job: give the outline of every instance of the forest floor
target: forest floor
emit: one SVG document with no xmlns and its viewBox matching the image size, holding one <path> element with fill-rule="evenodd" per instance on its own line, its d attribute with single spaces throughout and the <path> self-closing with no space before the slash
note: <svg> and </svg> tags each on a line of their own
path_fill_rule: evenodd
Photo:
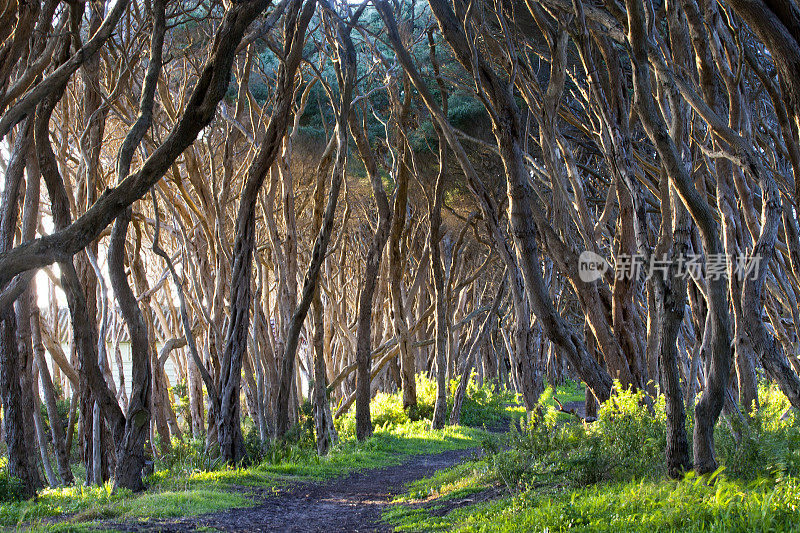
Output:
<svg viewBox="0 0 800 533">
<path fill-rule="evenodd" d="M 376 433 L 364 441 L 355 440 L 351 417 L 340 420 L 340 442 L 324 457 L 317 456 L 312 440 L 285 447 L 275 445 L 252 466 L 239 468 L 198 464 L 198 456 L 175 447 L 170 460 L 161 462 L 144 494 L 116 493 L 105 487 L 76 486 L 43 490 L 34 501 L 0 505 L 0 526 L 41 532 L 154 531 L 301 531 L 437 531 L 505 533 L 535 531 L 600 533 L 671 531 L 703 532 L 800 531 L 800 417 L 783 417 L 789 403 L 775 385 L 760 388 L 761 410 L 752 414 L 749 437 L 738 442 L 728 426 L 720 423 L 714 436 L 721 469 L 706 477 L 689 472 L 681 481 L 667 478 L 664 458 L 665 434 L 663 398 L 658 398 L 657 417 L 647 410 L 640 393 L 620 391 L 600 409 L 597 421 L 588 425 L 579 419 L 585 392 L 579 384 L 568 383 L 543 393 L 541 418 L 520 430 L 521 407 L 483 387 L 474 391 L 462 414 L 463 425 L 431 431 L 429 421 L 404 419 L 400 397 L 377 395 L 371 406 Z M 424 397 L 432 399 L 435 386 L 424 387 Z"/>
<path fill-rule="evenodd" d="M 232 509 L 198 516 L 147 522 L 113 522 L 96 524 L 101 529 L 138 532 L 143 531 L 175 532 L 194 531 L 231 531 L 252 532 L 261 531 L 312 532 L 323 531 L 334 532 L 393 531 L 392 527 L 380 521 L 382 514 L 389 506 L 393 498 L 406 490 L 408 484 L 422 479 L 442 469 L 450 468 L 480 452 L 476 447 L 439 453 L 414 456 L 400 465 L 354 473 L 346 477 L 322 482 L 306 482 L 292 483 L 275 491 L 271 489 L 255 489 L 256 499 L 261 499 L 259 504 L 252 507 Z M 460 502 L 450 502 L 450 510 L 461 504 L 474 503 L 474 498 Z M 253 493 L 253 487 L 240 487 L 241 490 Z"/>
<path fill-rule="evenodd" d="M 429 419 L 409 420 L 398 395 L 376 395 L 371 406 L 375 432 L 371 438 L 360 442 L 355 439 L 353 417 L 350 413 L 337 422 L 340 440 L 325 457 L 317 456 L 312 435 L 301 426 L 294 443 L 274 444 L 261 449 L 250 466 L 226 467 L 205 452 L 203 442 L 174 440 L 171 452 L 156 462 L 156 471 L 147 478 L 148 489 L 144 492 L 114 491 L 110 482 L 102 486 L 75 485 L 41 490 L 34 500 L 0 503 L 0 529 L 44 532 L 153 531 L 376 531 L 432 529 L 453 515 L 466 512 L 469 508 L 503 499 L 505 490 L 493 472 L 492 456 L 507 447 L 509 427 L 517 426 L 525 413 L 512 394 L 497 392 L 488 386 L 469 389 L 462 412 L 462 426 L 451 426 L 431 431 Z M 417 377 L 422 417 L 432 412 L 436 384 Z M 569 407 L 583 398 L 583 389 L 575 384 L 558 388 L 558 397 Z M 559 419 L 574 420 L 574 416 L 558 412 Z"/>
<path fill-rule="evenodd" d="M 379 520 L 393 498 L 407 490 L 407 485 L 464 462 L 477 459 L 484 441 L 497 438 L 483 428 L 449 427 L 431 431 L 427 420 L 377 428 L 372 437 L 360 443 L 350 438 L 340 442 L 326 457 L 318 457 L 313 449 L 305 447 L 288 447 L 279 457 L 247 467 L 185 471 L 185 465 L 159 471 L 150 477 L 150 487 L 144 493 L 112 492 L 110 482 L 101 487 L 74 486 L 42 491 L 35 500 L 0 506 L 0 529 L 45 532 L 151 531 L 384 531 L 393 529 Z"/>
</svg>

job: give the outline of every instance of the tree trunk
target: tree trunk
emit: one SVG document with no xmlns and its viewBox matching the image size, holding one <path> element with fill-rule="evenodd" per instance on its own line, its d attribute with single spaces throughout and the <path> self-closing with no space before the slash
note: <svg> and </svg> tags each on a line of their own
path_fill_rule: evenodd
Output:
<svg viewBox="0 0 800 533">
<path fill-rule="evenodd" d="M 229 463 L 237 463 L 245 457 L 244 441 L 241 432 L 239 396 L 242 364 L 247 344 L 246 340 L 249 329 L 250 306 L 252 301 L 251 290 L 251 275 L 255 237 L 255 209 L 259 191 L 268 171 L 274 162 L 291 115 L 290 110 L 294 100 L 295 76 L 300 60 L 307 26 L 316 5 L 316 1 L 310 0 L 302 7 L 302 0 L 293 0 L 287 6 L 284 39 L 286 58 L 279 69 L 275 107 L 255 158 L 248 169 L 246 182 L 242 191 L 236 222 L 236 234 L 233 253 L 230 300 L 230 315 L 220 375 L 220 410 L 217 414 L 217 437 L 222 458 Z M 293 366 L 295 350 L 292 350 L 289 365 Z M 286 402 L 288 415 L 288 388 Z"/>
<path fill-rule="evenodd" d="M 16 335 L 16 318 L 12 311 L 5 311 L 0 322 L 0 396 L 2 394 L 4 439 L 9 451 L 8 470 L 10 476 L 19 479 L 22 484 L 22 493 L 25 498 L 32 497 L 41 485 L 41 481 L 34 462 L 35 457 L 27 446 L 25 432 L 19 358 Z"/>
<path fill-rule="evenodd" d="M 0 311 L 0 396 L 2 396 L 4 436 L 9 455 L 8 466 L 9 475 L 18 478 L 22 483 L 23 496 L 31 497 L 42 484 L 36 467 L 33 449 L 29 447 L 26 434 L 31 428 L 26 422 L 26 405 L 23 387 L 24 362 L 19 351 L 17 336 L 17 321 L 13 308 L 9 306 Z M 17 220 L 18 207 L 25 162 L 31 142 L 30 128 L 27 119 L 19 129 L 11 151 L 11 155 L 6 171 L 0 211 L 0 251 L 6 251 L 12 248 Z M 30 276 L 26 279 L 20 278 L 22 293 L 30 280 Z"/>
<path fill-rule="evenodd" d="M 356 342 L 357 383 L 356 404 L 356 434 L 359 441 L 371 436 L 373 428 L 370 417 L 371 345 L 374 296 L 379 273 L 382 253 L 387 241 L 392 215 L 375 159 L 366 134 L 366 109 L 364 109 L 363 124 L 359 124 L 354 113 L 350 117 L 350 129 L 370 180 L 378 211 L 378 221 L 368 251 L 362 279 L 362 289 L 359 297 Z M 416 403 L 416 396 L 413 354 L 410 361 L 403 361 L 403 354 L 401 345 L 401 383 L 404 409 L 413 409 Z M 395 331 L 399 342 L 404 344 L 406 348 L 405 358 L 409 357 L 407 342 L 407 328 L 403 329 L 405 322 L 405 315 L 397 316 L 398 311 L 403 311 L 399 302 L 393 307 Z"/>
<path fill-rule="evenodd" d="M 661 381 L 661 389 L 664 393 L 666 406 L 666 430 L 667 434 L 666 459 L 668 472 L 671 477 L 678 479 L 690 468 L 689 447 L 685 426 L 686 418 L 678 364 L 678 354 L 677 339 L 685 311 L 687 290 L 686 280 L 680 277 L 676 266 L 679 260 L 686 257 L 688 249 L 689 217 L 682 205 L 676 202 L 670 202 L 669 193 L 669 185 L 663 177 L 661 202 L 662 210 L 662 240 L 656 248 L 656 254 L 665 254 L 669 246 L 667 239 L 672 240 L 672 249 L 670 255 L 670 271 L 666 276 L 655 279 L 655 300 L 659 311 L 657 321 L 658 335 L 658 356 Z M 674 204 L 674 219 L 668 212 L 671 208 L 670 204 Z M 674 220 L 674 228 L 664 226 Z"/>
<path fill-rule="evenodd" d="M 45 358 L 45 350 L 41 341 L 40 324 L 40 314 L 35 310 L 31 319 L 32 338 L 34 353 L 46 406 L 54 449 L 54 455 L 58 472 L 62 483 L 70 486 L 74 480 L 70 466 L 64 427 L 58 411 L 55 391 L 49 370 Z"/>
<path fill-rule="evenodd" d="M 136 491 L 143 490 L 142 472 L 144 465 L 144 446 L 148 433 L 151 417 L 151 383 L 152 379 L 150 347 L 146 322 L 128 282 L 124 265 L 126 235 L 133 211 L 129 208 L 117 220 L 113 227 L 108 250 L 108 265 L 110 280 L 131 340 L 131 352 L 132 374 L 131 392 L 126 413 L 123 434 L 116 442 L 116 468 L 114 476 L 115 489 L 121 487 Z"/>
</svg>

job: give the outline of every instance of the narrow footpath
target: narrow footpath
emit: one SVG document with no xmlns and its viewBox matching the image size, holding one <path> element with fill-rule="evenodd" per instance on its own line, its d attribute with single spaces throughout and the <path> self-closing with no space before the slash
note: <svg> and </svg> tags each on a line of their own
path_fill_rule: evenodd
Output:
<svg viewBox="0 0 800 533">
<path fill-rule="evenodd" d="M 394 496 L 403 492 L 406 484 L 432 475 L 438 470 L 451 467 L 467 459 L 479 449 L 454 450 L 432 455 L 413 456 L 400 465 L 366 471 L 323 482 L 307 482 L 293 483 L 276 491 L 255 489 L 256 495 L 263 502 L 253 507 L 234 509 L 203 515 L 142 523 L 110 523 L 104 525 L 115 530 L 137 532 L 172 532 L 177 533 L 193 531 L 269 532 L 357 532 L 392 531 L 391 527 L 381 522 L 381 515 Z"/>
</svg>

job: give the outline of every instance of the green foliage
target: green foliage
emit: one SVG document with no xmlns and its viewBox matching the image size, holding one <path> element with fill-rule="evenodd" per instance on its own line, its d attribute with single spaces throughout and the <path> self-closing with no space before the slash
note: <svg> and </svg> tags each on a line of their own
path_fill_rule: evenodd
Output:
<svg viewBox="0 0 800 533">
<path fill-rule="evenodd" d="M 458 91 L 450 95 L 448 101 L 449 106 L 448 113 L 449 122 L 454 126 L 461 129 L 471 129 L 470 126 L 488 119 L 487 113 L 483 104 L 470 94 Z"/>
<path fill-rule="evenodd" d="M 461 424 L 465 426 L 495 428 L 499 426 L 505 429 L 512 420 L 521 418 L 525 410 L 520 407 L 514 394 L 496 387 L 494 383 L 488 382 L 479 387 L 473 378 L 468 384 L 461 411 Z M 389 428 L 415 421 L 431 421 L 437 394 L 437 383 L 423 374 L 418 374 L 416 378 L 417 406 L 407 410 L 403 409 L 401 391 L 393 394 L 377 393 L 370 405 L 370 414 L 374 428 Z M 355 414 L 352 409 L 349 413 L 336 421 L 337 429 L 344 438 L 352 438 L 355 434 Z M 450 384 L 448 395 L 448 413 L 452 410 L 453 395 L 458 383 L 455 379 Z"/>
<path fill-rule="evenodd" d="M 66 429 L 68 425 L 69 412 L 70 408 L 70 399 L 64 397 L 60 384 L 54 383 L 53 385 L 55 390 L 56 402 L 56 408 L 60 419 L 62 423 L 62 427 Z M 48 432 L 50 431 L 50 424 L 49 413 L 44 402 L 40 402 L 40 406 L 39 406 L 42 419 Z"/>
<path fill-rule="evenodd" d="M 790 409 L 789 401 L 776 386 L 762 386 L 759 391 L 761 406 L 749 416 L 746 424 L 734 417 L 729 423 L 719 424 L 715 432 L 715 440 L 718 454 L 721 458 L 727 475 L 747 480 L 754 480 L 765 477 L 779 479 L 787 476 L 800 477 L 800 421 L 794 409 Z"/>
<path fill-rule="evenodd" d="M 206 450 L 204 438 L 194 438 L 189 435 L 185 435 L 181 438 L 172 438 L 170 451 L 155 460 L 155 470 L 163 477 L 172 476 L 187 475 L 194 472 L 218 469 L 223 464 L 213 450 Z"/>
<path fill-rule="evenodd" d="M 500 480 L 511 490 L 522 490 L 555 481 L 572 486 L 578 486 L 606 480 L 625 480 L 660 475 L 663 471 L 663 451 L 665 444 L 665 434 L 663 420 L 653 417 L 644 405 L 642 393 L 621 392 L 603 405 L 598 414 L 598 421 L 589 425 L 582 424 L 574 418 L 564 421 L 550 405 L 554 391 L 548 389 L 540 399 L 540 410 L 523 431 L 518 431 L 513 426 L 507 437 L 509 448 L 489 456 Z"/>
<path fill-rule="evenodd" d="M 664 469 L 664 452 L 666 445 L 666 435 L 663 397 L 659 397 L 653 409 L 658 414 L 654 417 L 645 405 L 643 392 L 633 393 L 622 390 L 599 408 L 597 422 L 589 426 L 589 433 L 593 438 L 589 439 L 593 446 L 599 447 L 597 453 L 602 455 L 601 460 L 606 461 L 611 470 L 609 474 L 610 478 L 621 480 L 663 475 Z"/>
<path fill-rule="evenodd" d="M 486 427 L 502 429 L 507 429 L 508 424 L 511 420 L 520 418 L 525 410 L 518 406 L 515 394 L 499 387 L 493 382 L 488 382 L 479 387 L 473 378 L 468 383 L 461 413 L 461 423 L 467 426 Z M 454 380 L 451 384 L 451 391 L 455 390 L 458 382 Z M 452 409 L 452 394 L 448 401 L 448 410 Z M 505 422 L 505 427 L 497 428 Z"/>
<path fill-rule="evenodd" d="M 190 424 L 191 418 L 189 391 L 188 386 L 185 379 L 178 381 L 170 390 L 171 396 L 174 400 L 173 404 L 175 411 L 179 418 Z"/>
<path fill-rule="evenodd" d="M 572 416 L 565 420 L 550 405 L 553 395 L 566 400 L 569 390 L 548 391 L 541 397 L 541 410 L 523 430 L 512 429 L 501 445 L 487 440 L 483 459 L 414 483 L 398 502 L 416 501 L 428 494 L 444 499 L 466 487 L 473 491 L 498 483 L 512 490 L 511 496 L 442 513 L 437 511 L 435 501 L 423 508 L 392 507 L 383 517 L 399 530 L 512 531 L 797 531 L 800 513 L 800 427 L 784 396 L 773 385 L 760 390 L 761 406 L 744 425 L 740 420 L 722 421 L 716 429 L 717 456 L 722 466 L 714 475 L 699 477 L 690 472 L 682 481 L 666 480 L 664 473 L 665 421 L 663 399 L 659 398 L 650 411 L 641 395 L 622 391 L 600 409 L 597 422 L 585 425 Z"/>
<path fill-rule="evenodd" d="M 245 429 L 243 427 L 244 436 L 244 440 L 247 460 L 252 463 L 259 464 L 264 458 L 265 454 L 266 444 L 261 439 L 258 428 L 255 424 L 250 424 L 250 426 Z"/>
<path fill-rule="evenodd" d="M 571 380 L 564 380 L 564 383 L 558 386 L 557 390 L 552 389 L 552 387 L 548 387 L 549 394 L 558 398 L 562 402 L 585 401 L 586 388 L 583 382 Z M 554 405 L 554 402 L 548 402 L 548 405 Z"/>
<path fill-rule="evenodd" d="M 7 464 L 7 457 L 3 456 L 0 460 L 0 488 L 0 503 L 13 502 L 20 501 L 23 496 L 23 487 L 21 481 L 11 476 L 8 471 Z"/>
</svg>

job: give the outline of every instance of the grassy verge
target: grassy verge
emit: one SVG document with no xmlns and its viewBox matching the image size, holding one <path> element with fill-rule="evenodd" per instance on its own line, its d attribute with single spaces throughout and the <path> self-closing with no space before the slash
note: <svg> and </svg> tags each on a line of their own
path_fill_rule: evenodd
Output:
<svg viewBox="0 0 800 533">
<path fill-rule="evenodd" d="M 486 456 L 411 484 L 382 518 L 400 531 L 642 531 L 800 531 L 800 423 L 796 413 L 787 412 L 787 401 L 776 389 L 764 387 L 761 392 L 762 406 L 745 428 L 723 421 L 716 430 L 717 453 L 722 467 L 712 476 L 697 477 L 691 472 L 681 481 L 666 480 L 663 453 L 665 442 L 663 404 L 657 404 L 655 417 L 642 407 L 638 396 L 624 393 L 601 409 L 598 422 L 587 426 L 549 410 L 536 423 L 521 433 L 511 432 L 500 447 L 487 442 Z M 492 499 L 473 497 L 476 503 L 455 507 L 447 503 L 457 498 L 466 503 L 469 495 L 482 493 L 488 489 L 503 496 Z"/>
<path fill-rule="evenodd" d="M 436 503 L 421 508 L 398 504 L 385 513 L 383 518 L 401 531 L 481 531 L 504 532 L 527 531 L 648 532 L 665 531 L 743 531 L 799 531 L 800 484 L 796 478 L 777 482 L 765 479 L 749 483 L 739 480 L 720 477 L 712 484 L 706 479 L 691 476 L 679 482 L 647 480 L 607 483 L 573 489 L 550 487 L 454 509 L 443 516 L 438 516 Z M 439 501 L 481 491 L 484 485 L 462 479 L 448 485 Z"/>
</svg>

